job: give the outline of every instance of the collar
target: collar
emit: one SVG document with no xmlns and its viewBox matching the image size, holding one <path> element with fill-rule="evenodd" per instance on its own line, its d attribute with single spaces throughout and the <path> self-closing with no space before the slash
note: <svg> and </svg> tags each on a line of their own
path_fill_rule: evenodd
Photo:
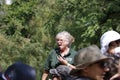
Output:
<svg viewBox="0 0 120 80">
<path fill-rule="evenodd" d="M 55 48 L 56 53 L 59 55 L 61 55 L 60 52 L 59 48 Z M 66 57 L 70 55 L 71 55 L 71 47 L 68 53 L 69 54 L 67 54 L 62 57 Z"/>
</svg>

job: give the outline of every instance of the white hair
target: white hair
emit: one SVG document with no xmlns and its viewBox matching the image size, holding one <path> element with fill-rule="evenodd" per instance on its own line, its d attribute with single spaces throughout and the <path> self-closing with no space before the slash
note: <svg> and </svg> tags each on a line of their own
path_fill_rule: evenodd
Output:
<svg viewBox="0 0 120 80">
<path fill-rule="evenodd" d="M 70 45 L 74 42 L 75 39 L 74 38 L 70 33 L 66 31 L 61 31 L 63 32 L 59 32 L 56 36 L 56 39 L 61 37 L 64 36 L 66 40 L 67 39 L 68 40 Z"/>
</svg>

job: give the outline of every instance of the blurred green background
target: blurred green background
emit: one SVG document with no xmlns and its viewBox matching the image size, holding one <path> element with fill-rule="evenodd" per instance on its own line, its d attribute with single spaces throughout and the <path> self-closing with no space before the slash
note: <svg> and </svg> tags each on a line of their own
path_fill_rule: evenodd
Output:
<svg viewBox="0 0 120 80">
<path fill-rule="evenodd" d="M 36 69 L 37 73 L 37 80 L 41 80 L 41 77 L 43 69 L 44 62 L 49 53 L 50 50 L 56 46 L 55 41 L 55 35 L 60 31 L 61 31 L 65 30 L 69 32 L 75 37 L 75 41 L 72 45 L 72 47 L 76 50 L 78 50 L 84 47 L 89 45 L 94 44 L 98 45 L 100 48 L 100 38 L 103 33 L 108 30 L 115 30 L 119 32 L 120 32 L 120 0 L 12 0 L 11 4 L 7 4 L 6 5 L 5 0 L 1 0 L 0 3 L 0 63 L 3 72 L 10 65 L 16 61 L 21 61 L 32 66 Z"/>
</svg>

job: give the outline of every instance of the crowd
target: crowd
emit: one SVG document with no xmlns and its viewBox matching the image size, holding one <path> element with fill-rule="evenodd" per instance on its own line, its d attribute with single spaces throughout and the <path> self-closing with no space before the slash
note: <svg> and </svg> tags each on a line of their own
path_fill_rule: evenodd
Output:
<svg viewBox="0 0 120 80">
<path fill-rule="evenodd" d="M 81 49 L 77 51 L 76 52 L 73 48 L 72 50 L 71 44 L 75 41 L 75 39 L 69 32 L 65 31 L 60 32 L 55 36 L 57 46 L 51 50 L 45 62 L 43 75 L 42 76 L 41 80 L 120 80 L 120 34 L 117 32 L 113 30 L 111 30 L 106 32 L 101 36 L 100 41 L 100 49 L 97 45 L 93 44 L 92 44 Z M 35 69 L 31 66 L 23 63 L 21 62 L 16 62 L 9 66 L 5 71 L 6 72 L 0 72 L 0 80 L 36 80 L 36 73 Z"/>
<path fill-rule="evenodd" d="M 120 60 L 119 62 L 120 56 L 120 35 L 118 32 L 111 30 L 112 31 L 108 31 L 103 34 L 100 39 L 100 48 L 96 45 L 92 44 L 78 51 L 73 50 L 71 47 L 72 42 L 74 41 L 74 37 L 69 33 L 67 31 L 63 31 L 57 34 L 55 40 L 56 38 L 57 48 L 52 49 L 46 60 L 44 68 L 44 71 L 42 76 L 42 80 L 47 80 L 49 77 L 49 80 L 120 80 Z"/>
</svg>

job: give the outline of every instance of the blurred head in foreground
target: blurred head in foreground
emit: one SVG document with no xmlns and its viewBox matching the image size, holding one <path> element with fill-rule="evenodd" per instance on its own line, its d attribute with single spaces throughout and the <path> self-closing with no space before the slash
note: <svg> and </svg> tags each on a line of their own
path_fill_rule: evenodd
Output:
<svg viewBox="0 0 120 80">
<path fill-rule="evenodd" d="M 36 74 L 35 69 L 28 65 L 20 62 L 17 62 L 9 66 L 3 74 L 0 74 L 0 76 L 1 80 L 36 80 Z"/>
<path fill-rule="evenodd" d="M 103 80 L 104 76 L 107 71 L 109 71 L 109 69 L 107 65 L 107 61 L 112 58 L 109 58 L 106 56 L 102 54 L 101 53 L 100 49 L 95 45 L 91 45 L 91 46 L 84 48 L 78 51 L 78 53 L 75 57 L 74 59 L 74 63 L 76 67 L 76 69 L 74 69 L 69 73 L 72 75 L 78 76 L 80 79 L 85 79 L 83 78 L 90 80 L 96 80 L 100 79 L 98 80 Z"/>
</svg>

